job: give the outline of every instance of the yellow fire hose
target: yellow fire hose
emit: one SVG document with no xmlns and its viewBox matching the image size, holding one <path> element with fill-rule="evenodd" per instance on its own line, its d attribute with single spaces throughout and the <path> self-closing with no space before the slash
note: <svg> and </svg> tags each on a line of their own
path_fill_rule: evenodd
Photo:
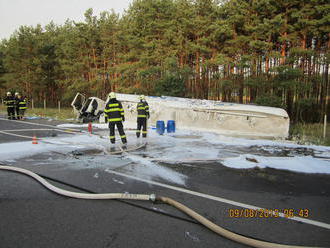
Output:
<svg viewBox="0 0 330 248">
<path fill-rule="evenodd" d="M 261 241 L 256 239 L 250 238 L 234 233 L 223 228 L 210 221 L 196 212 L 182 204 L 170 198 L 161 196 L 157 198 L 154 193 L 149 195 L 143 194 L 109 193 L 94 194 L 90 193 L 83 193 L 73 192 L 61 189 L 51 184 L 43 178 L 35 173 L 31 171 L 21 168 L 9 166 L 0 166 L 0 170 L 12 171 L 24 174 L 30 176 L 36 180 L 48 189 L 60 195 L 61 195 L 73 198 L 84 199 L 91 199 L 95 200 L 102 199 L 116 199 L 152 201 L 153 202 L 161 202 L 172 206 L 183 212 L 214 232 L 226 238 L 245 245 L 258 248 L 316 248 L 318 247 L 295 246 L 278 244 L 269 242 Z"/>
</svg>

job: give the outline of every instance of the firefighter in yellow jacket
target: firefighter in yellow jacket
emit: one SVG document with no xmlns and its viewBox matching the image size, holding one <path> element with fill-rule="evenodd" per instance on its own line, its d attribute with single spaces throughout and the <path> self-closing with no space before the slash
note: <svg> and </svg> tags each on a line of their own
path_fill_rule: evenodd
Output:
<svg viewBox="0 0 330 248">
<path fill-rule="evenodd" d="M 142 95 L 140 96 L 139 97 L 140 101 L 137 105 L 137 128 L 136 135 L 139 139 L 141 132 L 141 128 L 142 130 L 142 137 L 145 138 L 147 137 L 147 119 L 151 118 L 150 117 L 149 108 L 148 104 L 145 99 L 145 97 L 146 96 Z"/>
<path fill-rule="evenodd" d="M 19 93 L 17 97 L 18 112 L 17 119 L 21 120 L 24 119 L 24 115 L 26 110 L 27 110 L 27 101 L 26 97 L 22 97 Z"/>
<path fill-rule="evenodd" d="M 127 141 L 122 122 L 125 121 L 124 112 L 121 102 L 116 99 L 116 94 L 112 91 L 109 95 L 109 100 L 106 104 L 105 109 L 104 111 L 106 120 L 109 124 L 110 134 L 109 139 L 110 137 L 110 141 L 113 145 L 115 142 L 115 127 L 116 125 L 121 138 L 123 144 L 127 144 Z"/>
<path fill-rule="evenodd" d="M 11 92 L 7 92 L 7 96 L 4 99 L 4 103 L 7 107 L 8 119 L 13 120 L 15 119 L 15 106 L 16 100 L 15 102 L 15 97 L 13 97 Z"/>
</svg>

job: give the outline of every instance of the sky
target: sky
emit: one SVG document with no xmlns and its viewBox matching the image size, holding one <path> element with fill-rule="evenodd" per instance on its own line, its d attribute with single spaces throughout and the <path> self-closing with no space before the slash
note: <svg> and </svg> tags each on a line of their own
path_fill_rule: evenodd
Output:
<svg viewBox="0 0 330 248">
<path fill-rule="evenodd" d="M 93 8 L 94 12 L 93 13 L 98 16 L 101 11 L 108 11 L 112 9 L 117 13 L 122 14 L 129 6 L 129 4 L 134 0 L 0 0 L 0 39 L 9 38 L 11 34 L 22 25 L 28 25 L 36 26 L 38 23 L 44 26 L 52 21 L 56 24 L 63 24 L 68 19 L 76 21 L 83 21 L 85 11 L 89 8 Z"/>
</svg>

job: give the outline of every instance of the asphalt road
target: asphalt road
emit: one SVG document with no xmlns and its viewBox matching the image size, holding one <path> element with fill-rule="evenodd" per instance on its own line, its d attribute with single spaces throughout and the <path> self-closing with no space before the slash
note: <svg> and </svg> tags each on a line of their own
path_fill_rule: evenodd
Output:
<svg viewBox="0 0 330 248">
<path fill-rule="evenodd" d="M 301 209 L 309 209 L 309 214 L 306 219 L 330 224 L 330 175 L 313 175 L 265 169 L 238 170 L 225 167 L 217 163 L 161 164 L 188 176 L 186 186 L 178 185 L 161 180 L 153 180 L 164 184 L 160 185 L 130 178 L 124 175 L 108 172 L 102 167 L 93 167 L 89 168 L 87 164 L 73 170 L 64 163 L 58 163 L 59 159 L 67 159 L 67 164 L 73 159 L 79 161 L 84 159 L 78 156 L 74 157 L 55 153 L 48 153 L 9 162 L 7 164 L 28 169 L 61 182 L 50 181 L 60 187 L 80 192 L 89 191 L 101 193 L 108 192 L 151 193 L 171 197 L 193 209 L 218 224 L 228 229 L 247 236 L 278 243 L 297 245 L 330 247 L 330 229 L 296 221 L 289 218 L 262 217 L 229 217 L 230 211 L 243 208 L 213 199 L 209 196 L 219 197 L 238 202 L 271 209 L 294 209 L 296 213 Z M 32 179 L 16 173 L 0 171 L 0 247 L 207 247 L 246 247 L 217 235 L 170 206 L 148 202 L 132 202 L 95 200 L 97 201 L 71 199 L 57 195 L 47 190 Z M 0 130 L 6 130 L 40 128 L 24 122 L 11 122 L 0 119 Z M 38 137 L 50 137 L 55 135 L 75 135 L 51 130 L 38 130 Z M 28 139 L 4 134 L 0 134 L 0 143 L 23 141 Z M 37 120 L 33 122 L 49 125 L 58 124 L 51 121 Z M 205 194 L 200 196 L 182 191 L 186 189 Z M 12 132 L 32 136 L 36 131 Z M 40 162 L 51 159 L 45 167 Z M 72 186 L 62 184 L 65 182 Z"/>
</svg>

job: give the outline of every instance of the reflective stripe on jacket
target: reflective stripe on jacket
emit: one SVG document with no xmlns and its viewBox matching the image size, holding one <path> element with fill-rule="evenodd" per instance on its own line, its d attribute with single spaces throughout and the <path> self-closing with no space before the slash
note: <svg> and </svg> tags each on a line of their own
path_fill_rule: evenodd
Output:
<svg viewBox="0 0 330 248">
<path fill-rule="evenodd" d="M 108 122 L 115 122 L 122 121 L 124 117 L 124 110 L 122 106 L 121 102 L 118 101 L 114 99 L 111 99 L 106 105 L 104 110 L 105 116 L 108 120 Z"/>
<path fill-rule="evenodd" d="M 23 99 L 18 99 L 18 105 L 20 110 L 27 109 L 27 103 L 25 97 L 24 99 L 22 98 Z"/>
<path fill-rule="evenodd" d="M 137 105 L 137 117 L 140 118 L 145 118 L 149 117 L 149 107 L 147 102 L 145 101 L 140 101 Z"/>
<path fill-rule="evenodd" d="M 14 97 L 10 96 L 8 96 L 4 99 L 4 103 L 7 107 L 12 108 L 10 107 L 15 107 L 16 102 Z"/>
</svg>

